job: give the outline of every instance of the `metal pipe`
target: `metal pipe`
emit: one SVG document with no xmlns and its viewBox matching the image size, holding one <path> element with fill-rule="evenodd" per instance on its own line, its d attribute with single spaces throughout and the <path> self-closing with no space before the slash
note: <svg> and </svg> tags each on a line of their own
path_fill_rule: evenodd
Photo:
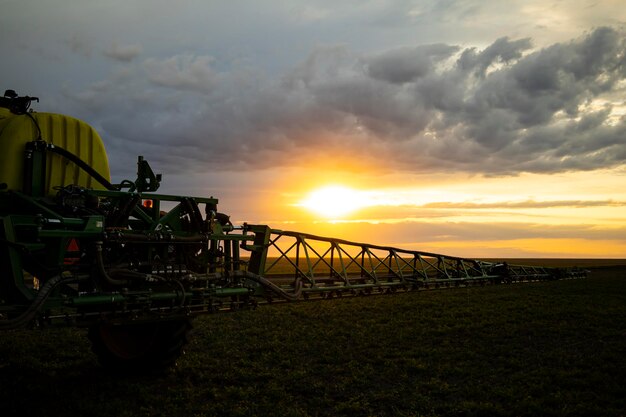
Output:
<svg viewBox="0 0 626 417">
<path fill-rule="evenodd" d="M 238 287 L 236 288 L 219 288 L 215 290 L 215 296 L 220 297 L 243 296 L 251 295 L 250 294 L 251 290 L 249 288 L 245 287 Z"/>
</svg>

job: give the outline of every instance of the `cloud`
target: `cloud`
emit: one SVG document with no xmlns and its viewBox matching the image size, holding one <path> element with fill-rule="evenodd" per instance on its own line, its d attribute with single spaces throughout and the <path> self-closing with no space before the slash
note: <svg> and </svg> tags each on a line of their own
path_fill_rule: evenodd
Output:
<svg viewBox="0 0 626 417">
<path fill-rule="evenodd" d="M 624 110 L 623 93 L 626 83 L 626 34 L 603 26 L 577 39 L 533 50 L 529 39 L 499 38 L 483 49 L 437 44 L 400 47 L 371 54 L 356 54 L 345 46 L 322 46 L 315 49 L 300 64 L 277 76 L 205 55 L 179 54 L 163 58 L 149 57 L 124 78 L 108 84 L 114 87 L 94 95 L 85 94 L 103 82 L 74 95 L 80 112 L 105 129 L 105 140 L 127 150 L 129 145 L 165 165 L 164 170 L 256 169 L 295 165 L 313 158 L 358 160 L 376 170 L 388 170 L 464 172 L 486 175 L 513 175 L 523 172 L 560 172 L 623 166 L 626 152 L 626 118 L 618 116 Z M 133 114 L 133 124 L 123 119 L 123 114 Z M 90 104 L 89 97 L 97 98 L 98 108 Z"/>
<path fill-rule="evenodd" d="M 67 38 L 64 42 L 70 49 L 74 53 L 86 58 L 91 58 L 94 46 L 93 44 L 93 40 L 89 37 L 82 34 L 74 33 L 71 37 Z"/>
<path fill-rule="evenodd" d="M 596 241 L 611 241 L 615 246 L 614 253 L 621 253 L 619 248 L 624 246 L 625 227 L 599 227 L 595 225 L 579 225 L 575 228 L 561 225 L 549 225 L 533 223 L 495 223 L 488 226 L 480 223 L 454 222 L 411 221 L 396 224 L 384 223 L 376 224 L 365 222 L 320 222 L 316 224 L 304 223 L 287 224 L 280 228 L 284 230 L 297 230 L 304 233 L 332 236 L 358 242 L 369 242 L 375 235 L 378 241 L 390 242 L 390 246 L 409 249 L 424 250 L 450 254 L 449 250 L 429 248 L 427 244 L 438 242 L 465 242 L 465 252 L 472 252 L 471 246 L 476 244 L 485 245 L 494 242 L 510 241 L 513 246 L 516 240 L 526 240 L 531 239 L 547 241 L 565 239 L 579 239 L 584 236 L 587 245 Z M 551 248 L 567 253 L 567 248 Z M 493 248 L 486 253 L 498 253 Z"/>
<path fill-rule="evenodd" d="M 368 75 L 375 79 L 383 80 L 391 83 L 398 84 L 413 82 L 431 72 L 435 64 L 449 57 L 458 50 L 458 47 L 441 44 L 435 44 L 409 48 L 408 47 L 387 51 L 372 57 L 367 57 L 363 59 L 367 67 L 367 71 Z"/>
<path fill-rule="evenodd" d="M 464 50 L 458 61 L 459 68 L 465 71 L 473 71 L 483 78 L 485 77 L 487 69 L 494 64 L 500 63 L 505 64 L 512 62 L 521 58 L 523 51 L 530 49 L 532 44 L 528 38 L 514 41 L 510 41 L 508 37 L 504 37 L 497 40 L 491 45 L 482 51 L 477 52 L 475 48 L 469 48 Z"/>
<path fill-rule="evenodd" d="M 117 61 L 124 62 L 130 62 L 139 55 L 142 53 L 142 48 L 140 44 L 119 45 L 115 42 L 102 52 L 104 55 Z"/>
<path fill-rule="evenodd" d="M 610 200 L 569 200 L 543 201 L 525 200 L 527 201 L 515 202 L 479 203 L 464 202 L 460 203 L 446 202 L 438 202 L 421 205 L 422 208 L 451 209 L 514 209 L 537 208 L 576 207 L 574 208 L 597 207 L 619 207 L 626 206 L 626 202 Z"/>
<path fill-rule="evenodd" d="M 176 89 L 195 92 L 201 92 L 205 93 L 210 91 L 217 78 L 217 74 L 211 67 L 212 58 L 208 56 L 177 55 L 170 58 L 162 60 L 151 58 L 144 61 L 143 65 L 149 81 L 156 85 Z"/>
</svg>

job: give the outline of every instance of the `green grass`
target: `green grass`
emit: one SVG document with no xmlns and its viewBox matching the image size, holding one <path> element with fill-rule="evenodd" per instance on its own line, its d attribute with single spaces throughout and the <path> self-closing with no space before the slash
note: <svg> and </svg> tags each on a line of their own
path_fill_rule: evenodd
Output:
<svg viewBox="0 0 626 417">
<path fill-rule="evenodd" d="M 0 332 L 0 415 L 185 416 L 246 416 L 250 415 L 331 416 L 626 416 L 626 267 L 598 268 L 589 279 L 472 288 L 263 306 L 256 310 L 197 318 L 193 338 L 176 369 L 163 376 L 114 376 L 99 367 L 89 349 L 84 330 L 71 329 Z"/>
</svg>

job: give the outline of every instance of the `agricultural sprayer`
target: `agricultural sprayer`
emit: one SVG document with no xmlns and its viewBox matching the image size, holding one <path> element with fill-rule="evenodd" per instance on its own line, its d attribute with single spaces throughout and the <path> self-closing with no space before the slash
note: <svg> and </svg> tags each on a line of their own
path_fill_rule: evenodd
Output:
<svg viewBox="0 0 626 417">
<path fill-rule="evenodd" d="M 264 225 L 233 225 L 228 216 L 218 211 L 216 198 L 163 195 L 157 193 L 161 179 L 140 156 L 136 180 L 112 184 L 104 146 L 97 132 L 86 123 L 71 117 L 28 110 L 35 97 L 21 97 L 9 89 L 0 100 L 0 303 L 0 330 L 59 324 L 86 327 L 95 353 L 103 365 L 128 368 L 161 368 L 172 364 L 182 351 L 192 318 L 200 314 L 251 308 L 260 303 L 318 299 L 424 289 L 578 277 L 579 271 L 494 263 L 271 229 Z"/>
</svg>

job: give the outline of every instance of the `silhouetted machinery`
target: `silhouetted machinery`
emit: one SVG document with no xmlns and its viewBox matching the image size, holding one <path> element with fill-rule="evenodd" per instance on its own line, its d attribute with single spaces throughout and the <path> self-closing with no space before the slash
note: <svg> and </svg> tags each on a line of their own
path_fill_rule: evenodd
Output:
<svg viewBox="0 0 626 417">
<path fill-rule="evenodd" d="M 86 327 L 95 353 L 104 365 L 129 369 L 162 368 L 171 365 L 181 353 L 193 317 L 199 314 L 250 308 L 264 302 L 293 301 L 445 287 L 578 277 L 583 275 L 580 271 L 500 264 L 270 229 L 264 225 L 233 225 L 227 215 L 218 212 L 216 198 L 163 195 L 157 193 L 161 179 L 143 158 L 139 156 L 137 180 L 111 184 L 107 155 L 98 133 L 86 123 L 71 117 L 28 110 L 35 97 L 21 97 L 9 89 L 0 100 L 0 319 L 0 330 L 57 324 Z"/>
</svg>

